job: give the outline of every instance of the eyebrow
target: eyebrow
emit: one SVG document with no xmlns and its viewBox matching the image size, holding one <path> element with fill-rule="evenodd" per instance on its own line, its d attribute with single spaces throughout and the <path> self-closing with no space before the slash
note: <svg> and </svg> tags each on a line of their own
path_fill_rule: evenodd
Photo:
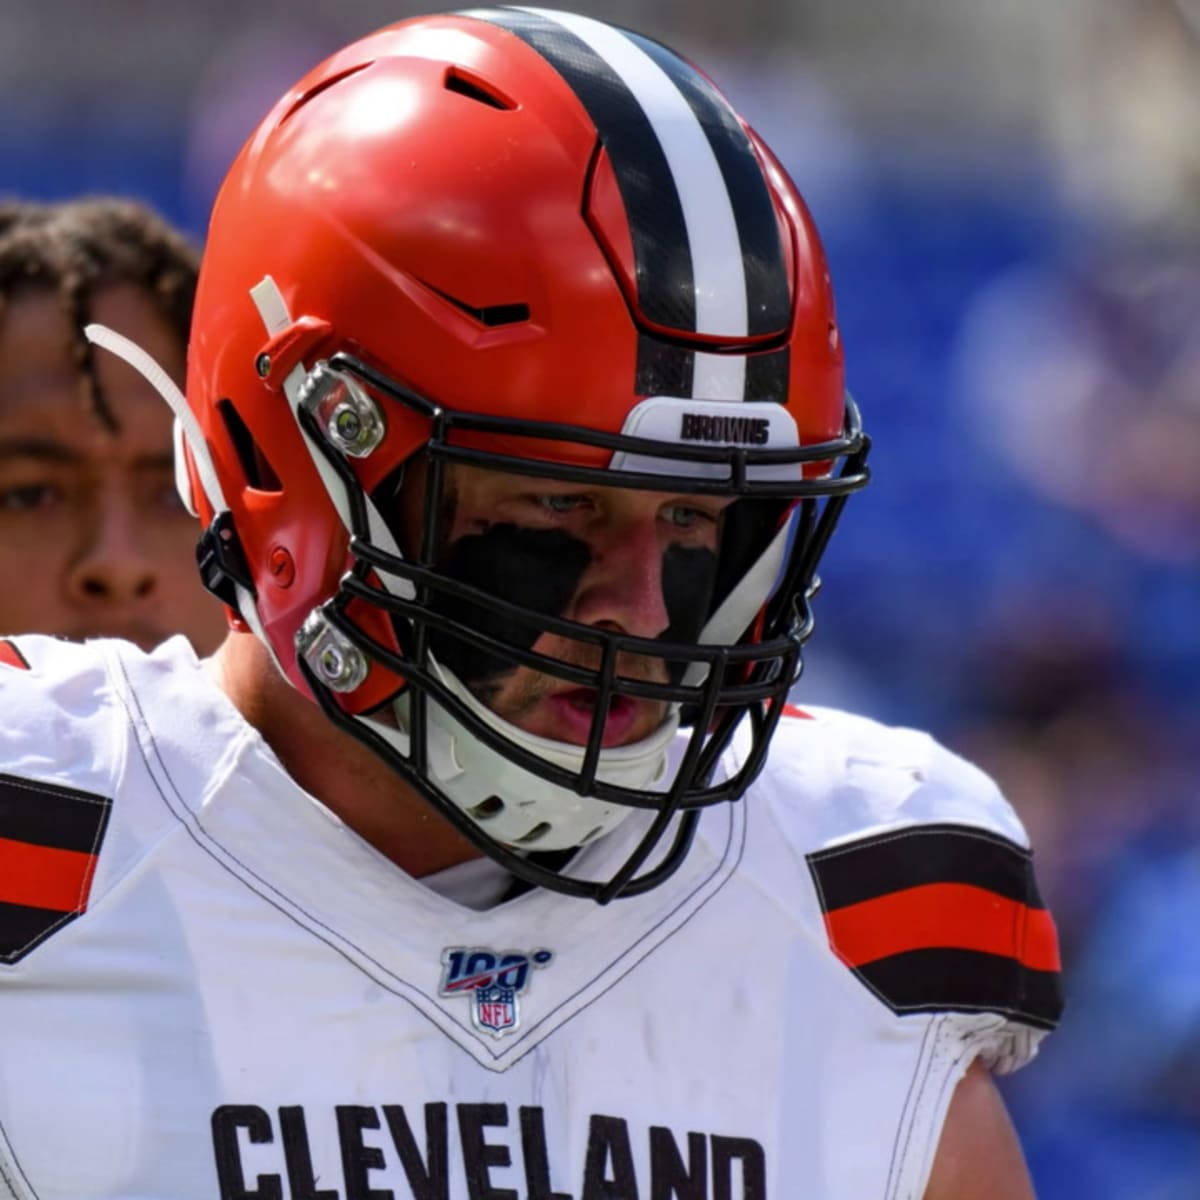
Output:
<svg viewBox="0 0 1200 1200">
<path fill-rule="evenodd" d="M 0 437 L 0 463 L 17 459 L 30 459 L 67 466 L 74 466 L 82 463 L 85 456 L 65 444 L 51 439 L 32 437 Z M 134 461 L 135 468 L 163 469 L 173 468 L 174 460 L 172 451 L 138 456 Z"/>
</svg>

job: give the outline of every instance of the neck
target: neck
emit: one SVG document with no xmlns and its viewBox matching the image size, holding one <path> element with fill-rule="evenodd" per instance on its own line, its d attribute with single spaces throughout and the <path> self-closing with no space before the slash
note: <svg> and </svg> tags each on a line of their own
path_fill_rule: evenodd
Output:
<svg viewBox="0 0 1200 1200">
<path fill-rule="evenodd" d="M 232 632 L 209 661 L 216 681 L 247 721 L 256 728 L 294 780 L 382 854 L 407 873 L 418 878 L 479 856 L 479 851 L 374 752 L 331 723 L 316 704 L 293 688 L 280 674 L 261 643 L 252 634 Z"/>
</svg>

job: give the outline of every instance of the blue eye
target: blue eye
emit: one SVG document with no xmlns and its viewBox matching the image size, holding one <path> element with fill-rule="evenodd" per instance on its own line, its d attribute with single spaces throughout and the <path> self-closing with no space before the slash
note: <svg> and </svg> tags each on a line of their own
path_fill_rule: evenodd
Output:
<svg viewBox="0 0 1200 1200">
<path fill-rule="evenodd" d="M 715 515 L 702 509 L 682 504 L 669 505 L 666 511 L 667 518 L 673 526 L 680 528 L 691 528 L 704 523 L 713 523 L 716 519 Z"/>
<path fill-rule="evenodd" d="M 540 507 L 556 514 L 565 515 L 575 510 L 582 503 L 583 498 L 577 495 L 565 494 L 544 494 L 536 497 L 536 501 Z"/>
</svg>

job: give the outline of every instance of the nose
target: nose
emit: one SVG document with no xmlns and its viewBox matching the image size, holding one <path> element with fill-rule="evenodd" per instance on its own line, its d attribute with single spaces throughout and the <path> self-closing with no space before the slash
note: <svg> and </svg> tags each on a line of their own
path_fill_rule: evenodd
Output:
<svg viewBox="0 0 1200 1200">
<path fill-rule="evenodd" d="M 158 569 L 152 556 L 148 554 L 138 531 L 138 521 L 132 500 L 107 494 L 94 496 L 81 523 L 81 537 L 78 551 L 68 569 L 67 588 L 70 599 L 79 607 L 115 609 L 130 607 L 146 601 L 158 591 Z"/>
<path fill-rule="evenodd" d="M 663 547 L 653 515 L 617 525 L 592 543 L 593 560 L 581 579 L 574 606 L 573 619 L 583 623 L 643 638 L 655 638 L 665 631 L 670 623 L 663 592 Z"/>
</svg>

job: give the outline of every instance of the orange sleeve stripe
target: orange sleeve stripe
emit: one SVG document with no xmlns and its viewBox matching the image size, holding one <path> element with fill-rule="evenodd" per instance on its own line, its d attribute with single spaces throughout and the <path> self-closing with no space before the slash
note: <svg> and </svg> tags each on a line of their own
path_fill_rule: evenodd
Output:
<svg viewBox="0 0 1200 1200">
<path fill-rule="evenodd" d="M 0 663 L 23 670 L 29 670 L 29 664 L 14 643 L 6 639 L 0 641 Z"/>
<path fill-rule="evenodd" d="M 1036 971 L 1059 971 L 1060 965 L 1056 928 L 1047 910 L 1032 908 L 986 889 L 959 883 L 928 883 L 829 911 L 825 918 L 830 943 L 848 965 L 855 967 L 909 951 L 934 948 L 972 950 L 1011 958 Z"/>
<path fill-rule="evenodd" d="M 50 848 L 0 837 L 0 902 L 64 912 L 79 912 L 84 910 L 96 862 L 94 855 L 77 851 Z"/>
</svg>

